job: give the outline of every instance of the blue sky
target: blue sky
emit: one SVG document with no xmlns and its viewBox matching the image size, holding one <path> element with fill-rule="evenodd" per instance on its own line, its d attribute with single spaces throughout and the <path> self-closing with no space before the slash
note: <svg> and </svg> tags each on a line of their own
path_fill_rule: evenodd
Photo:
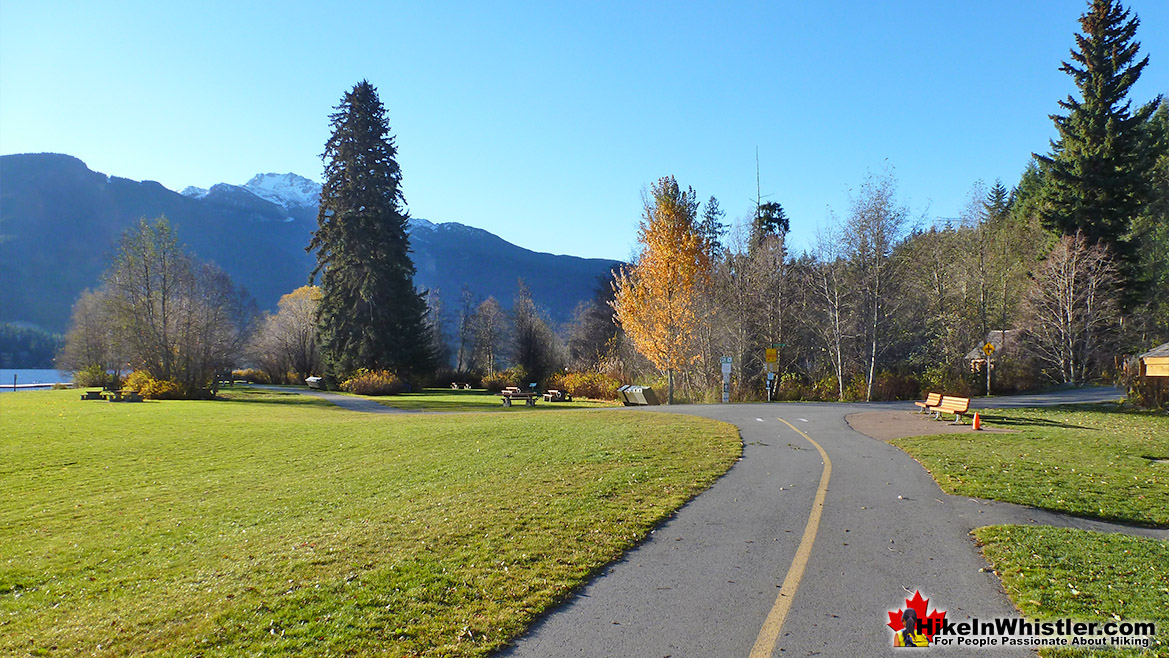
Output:
<svg viewBox="0 0 1169 658">
<path fill-rule="evenodd" d="M 343 93 L 364 77 L 378 88 L 398 144 L 407 201 L 413 216 L 480 226 L 529 249 L 594 257 L 627 258 L 634 248 L 643 188 L 665 174 L 718 199 L 731 220 L 752 213 L 758 148 L 763 194 L 787 209 L 797 247 L 806 246 L 830 210 L 845 214 L 849 195 L 869 172 L 892 167 L 915 218 L 957 217 L 977 179 L 1014 185 L 1033 151 L 1045 152 L 1055 132 L 1048 116 L 1074 87 L 1058 67 L 1068 56 L 1085 2 L 1070 0 L 943 2 L 492 3 L 300 2 L 268 3 L 74 2 L 0 0 L 0 153 L 61 152 L 79 157 L 95 170 L 132 179 L 155 179 L 170 188 L 244 182 L 257 173 L 291 171 L 320 181 L 329 114 Z M 1138 37 L 1151 61 L 1132 95 L 1138 103 L 1169 91 L 1169 2 L 1136 0 L 1126 3 L 1143 21 Z"/>
</svg>

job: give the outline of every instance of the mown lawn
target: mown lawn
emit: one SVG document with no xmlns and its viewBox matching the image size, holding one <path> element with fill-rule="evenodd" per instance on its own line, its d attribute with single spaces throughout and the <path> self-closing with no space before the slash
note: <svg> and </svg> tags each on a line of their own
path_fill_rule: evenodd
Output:
<svg viewBox="0 0 1169 658">
<path fill-rule="evenodd" d="M 725 472 L 740 454 L 739 436 L 731 425 L 673 414 L 567 411 L 557 413 L 370 416 L 343 411 L 315 398 L 254 390 L 227 393 L 229 401 L 122 404 L 79 401 L 76 390 L 0 395 L 0 655 L 303 655 L 482 656 L 521 632 L 533 618 L 642 537 L 658 522 Z"/>
<path fill-rule="evenodd" d="M 946 492 L 1034 506 L 1085 517 L 1152 526 L 1169 526 L 1169 463 L 1158 463 L 1155 459 L 1169 459 L 1169 418 L 1163 414 L 1128 411 L 1111 404 L 1086 408 L 1059 407 L 1040 409 L 988 410 L 983 415 L 988 425 L 1019 430 L 1004 434 L 968 433 L 905 438 L 892 441 L 924 465 Z"/>
<path fill-rule="evenodd" d="M 1008 525 L 979 528 L 974 533 L 988 560 L 994 567 L 1014 604 L 1026 618 L 1093 620 L 1154 621 L 1158 628 L 1158 636 L 1149 650 L 1128 650 L 1111 652 L 1107 655 L 1169 655 L 1169 542 L 1151 539 L 1062 528 Z M 1041 649 L 1041 655 L 1053 657 L 1081 656 L 1087 653 L 1078 649 Z"/>
</svg>

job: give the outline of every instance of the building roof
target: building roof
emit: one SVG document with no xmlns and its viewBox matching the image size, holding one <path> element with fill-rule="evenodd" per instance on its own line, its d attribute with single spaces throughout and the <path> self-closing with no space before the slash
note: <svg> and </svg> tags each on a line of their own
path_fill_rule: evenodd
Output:
<svg viewBox="0 0 1169 658">
<path fill-rule="evenodd" d="M 1169 343 L 1165 343 L 1158 346 L 1149 351 L 1138 356 L 1142 359 L 1152 357 L 1169 357 Z"/>
<path fill-rule="evenodd" d="M 978 360 L 985 359 L 986 356 L 983 351 L 983 346 L 987 343 L 991 343 L 995 349 L 994 355 L 1001 355 L 1005 352 L 1009 352 L 1013 351 L 1017 344 L 1019 339 L 1021 330 L 1017 329 L 1012 329 L 1008 330 L 993 330 L 988 332 L 983 342 L 971 350 L 964 358 L 968 360 Z"/>
</svg>

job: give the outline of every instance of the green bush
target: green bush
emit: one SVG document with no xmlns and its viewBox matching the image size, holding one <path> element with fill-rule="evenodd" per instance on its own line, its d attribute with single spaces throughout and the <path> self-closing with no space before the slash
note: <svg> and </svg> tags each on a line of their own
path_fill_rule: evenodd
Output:
<svg viewBox="0 0 1169 658">
<path fill-rule="evenodd" d="M 270 384 L 274 383 L 268 373 L 262 370 L 254 368 L 247 368 L 249 369 L 235 370 L 232 373 L 232 378 L 236 380 L 242 380 L 251 383 L 266 384 Z"/>
<path fill-rule="evenodd" d="M 212 397 L 208 390 L 188 386 L 176 381 L 155 379 L 148 372 L 140 370 L 130 373 L 121 385 L 126 389 L 136 391 L 142 398 L 157 400 L 176 400 L 207 399 Z"/>
<path fill-rule="evenodd" d="M 875 378 L 873 390 L 873 399 L 884 401 L 917 399 L 921 391 L 921 386 L 916 376 L 912 375 L 899 374 L 887 371 L 883 371 Z"/>
<path fill-rule="evenodd" d="M 115 389 L 120 387 L 121 383 L 117 375 L 108 373 L 105 369 L 98 365 L 92 365 L 74 373 L 74 383 L 80 387 L 99 387 Z"/>
<path fill-rule="evenodd" d="M 407 385 L 395 374 L 386 370 L 372 371 L 365 369 L 360 369 L 351 377 L 340 384 L 340 390 L 361 395 L 377 396 L 396 395 L 402 393 Z"/>
<path fill-rule="evenodd" d="M 550 377 L 546 388 L 566 391 L 574 397 L 610 400 L 615 400 L 617 388 L 621 385 L 619 381 L 602 373 L 591 371 L 581 372 L 558 373 Z"/>
<path fill-rule="evenodd" d="M 497 393 L 510 386 L 525 387 L 528 383 L 526 370 L 521 366 L 517 365 L 504 371 L 497 372 L 486 375 L 482 381 L 483 387 L 493 393 Z"/>
<path fill-rule="evenodd" d="M 162 380 L 150 379 L 142 388 L 138 389 L 139 395 L 145 399 L 164 400 L 172 400 L 195 399 L 209 397 L 204 391 L 190 391 L 180 383 L 172 380 Z"/>
<path fill-rule="evenodd" d="M 825 401 L 835 401 L 839 399 L 840 393 L 837 379 L 833 374 L 820 378 L 814 385 L 813 390 L 813 399 Z"/>
</svg>

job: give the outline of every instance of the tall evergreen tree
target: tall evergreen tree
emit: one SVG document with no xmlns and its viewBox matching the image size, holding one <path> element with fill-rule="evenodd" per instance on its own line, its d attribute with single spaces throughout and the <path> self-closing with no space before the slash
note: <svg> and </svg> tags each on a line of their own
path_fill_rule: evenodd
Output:
<svg viewBox="0 0 1169 658">
<path fill-rule="evenodd" d="M 1045 225 L 1066 235 L 1080 231 L 1090 242 L 1103 241 L 1125 256 L 1129 255 L 1122 241 L 1131 221 L 1150 194 L 1149 175 L 1153 160 L 1142 146 L 1143 127 L 1156 105 L 1150 103 L 1132 113 L 1126 96 L 1148 62 L 1148 56 L 1138 61 L 1139 42 L 1133 40 L 1140 21 L 1115 0 L 1091 0 L 1088 11 L 1080 19 L 1083 34 L 1076 34 L 1077 48 L 1071 51 L 1071 63 L 1064 61 L 1060 69 L 1072 76 L 1082 98 L 1070 96 L 1059 104 L 1068 113 L 1050 115 L 1059 133 L 1049 156 L 1039 156 L 1047 182 L 1041 213 Z"/>
<path fill-rule="evenodd" d="M 996 179 L 994 186 L 988 191 L 982 204 L 984 219 L 991 224 L 999 224 L 1006 215 L 1010 207 L 1010 194 L 1000 180 Z"/>
<path fill-rule="evenodd" d="M 423 373 L 434 365 L 428 332 L 426 301 L 413 285 L 414 267 L 410 257 L 406 212 L 394 137 L 390 135 L 386 113 L 373 85 L 363 80 L 345 95 L 331 118 L 333 132 L 325 147 L 325 179 L 322 189 L 317 228 L 307 249 L 317 253 L 317 264 L 310 278 L 321 277 L 322 298 L 318 317 L 322 355 L 330 376 L 344 376 L 359 368 L 394 370 L 405 375 Z"/>
</svg>

